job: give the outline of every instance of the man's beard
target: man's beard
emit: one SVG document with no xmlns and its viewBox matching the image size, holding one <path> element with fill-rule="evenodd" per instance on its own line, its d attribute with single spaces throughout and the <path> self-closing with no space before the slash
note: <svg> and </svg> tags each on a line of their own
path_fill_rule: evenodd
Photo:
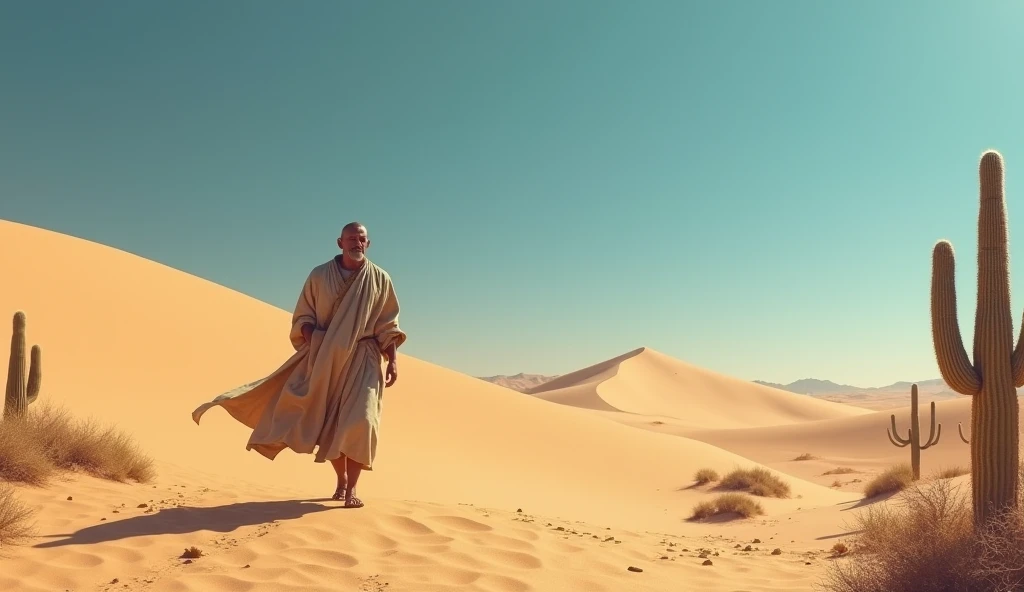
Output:
<svg viewBox="0 0 1024 592">
<path fill-rule="evenodd" d="M 361 250 L 355 249 L 350 249 L 348 252 L 349 257 L 353 260 L 359 262 L 365 258 L 365 254 Z"/>
</svg>

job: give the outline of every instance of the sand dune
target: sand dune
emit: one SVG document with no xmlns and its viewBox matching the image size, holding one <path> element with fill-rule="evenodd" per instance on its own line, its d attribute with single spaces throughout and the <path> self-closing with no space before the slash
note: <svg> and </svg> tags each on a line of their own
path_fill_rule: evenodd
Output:
<svg viewBox="0 0 1024 592">
<path fill-rule="evenodd" d="M 617 357 L 555 379 L 525 391 L 539 398 L 565 405 L 606 412 L 621 412 L 653 418 L 673 418 L 677 425 L 722 429 L 794 424 L 812 421 L 869 414 L 870 410 L 809 397 L 730 377 L 677 360 L 650 348 L 640 348 Z"/>
<path fill-rule="evenodd" d="M 665 536 L 702 538 L 707 526 L 684 522 L 693 504 L 709 493 L 689 486 L 693 471 L 706 465 L 724 471 L 757 465 L 743 457 L 706 443 L 611 422 L 589 411 L 528 396 L 402 354 L 400 383 L 385 393 L 385 415 L 377 471 L 364 475 L 359 492 L 369 505 L 360 511 L 324 512 L 319 501 L 297 506 L 295 499 L 319 499 L 333 491 L 333 472 L 303 456 L 285 453 L 274 463 L 244 449 L 247 430 L 216 409 L 196 427 L 189 414 L 199 402 L 270 372 L 292 353 L 286 338 L 290 313 L 171 268 L 99 244 L 19 224 L 0 221 L 0 275 L 9 279 L 0 295 L 0 313 L 27 312 L 29 342 L 44 348 L 43 398 L 126 429 L 156 459 L 161 476 L 154 487 L 106 484 L 83 478 L 49 489 L 22 492 L 42 509 L 43 545 L 16 550 L 2 573 L 40 590 L 101 585 L 104 577 L 133 578 L 152 590 L 330 589 L 333 581 L 373 588 L 372 575 L 384 573 L 393 583 L 388 590 L 674 590 L 673 581 L 707 582 L 709 589 L 791 589 L 808 577 L 807 569 L 773 557 L 776 586 L 753 576 L 711 574 L 690 556 L 685 562 L 692 575 L 672 571 L 659 545 Z M 778 395 L 769 389 L 746 391 L 730 388 L 728 379 L 693 370 L 686 380 L 704 390 L 687 393 L 689 403 L 662 409 L 658 394 L 632 402 L 639 411 L 686 411 L 713 426 L 754 425 L 859 415 L 858 409 Z M 789 476 L 793 498 L 761 500 L 770 518 L 800 509 L 831 508 L 858 497 Z M 683 367 L 652 352 L 616 369 L 635 386 L 646 371 L 668 376 Z M 176 555 L 190 543 L 215 551 L 183 569 Z M 602 544 L 600 528 L 633 537 L 636 546 Z M 618 409 L 629 406 L 625 389 L 597 392 Z M 721 562 L 742 566 L 757 555 L 723 551 Z M 149 519 L 137 518 L 139 498 L 162 508 Z M 746 533 L 757 521 L 731 527 L 717 524 L 719 535 Z M 640 564 L 645 580 L 625 571 L 624 561 Z M 669 383 L 658 377 L 647 384 L 655 391 Z M 574 524 L 575 535 L 547 523 Z M 540 566 L 559 566 L 549 580 Z M 71 545 L 46 545 L 69 536 Z M 60 567 L 42 575 L 40 565 Z M 535 521 L 523 524 L 519 509 Z"/>
</svg>

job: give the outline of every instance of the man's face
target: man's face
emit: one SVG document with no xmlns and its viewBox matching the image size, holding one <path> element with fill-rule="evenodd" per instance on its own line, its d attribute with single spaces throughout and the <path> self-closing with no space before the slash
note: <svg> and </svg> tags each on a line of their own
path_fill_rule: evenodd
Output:
<svg viewBox="0 0 1024 592">
<path fill-rule="evenodd" d="M 360 261 L 365 257 L 365 252 L 370 243 L 365 228 L 357 228 L 359 229 L 344 231 L 338 241 L 338 246 L 351 260 Z"/>
</svg>

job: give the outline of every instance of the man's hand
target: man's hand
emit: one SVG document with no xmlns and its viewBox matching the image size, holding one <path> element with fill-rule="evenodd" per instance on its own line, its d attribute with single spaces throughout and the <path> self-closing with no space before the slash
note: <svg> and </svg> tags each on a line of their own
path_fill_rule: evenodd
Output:
<svg viewBox="0 0 1024 592">
<path fill-rule="evenodd" d="M 385 388 L 390 387 L 394 384 L 397 379 L 398 374 L 396 362 L 393 357 L 388 363 L 386 373 L 386 380 Z"/>
</svg>

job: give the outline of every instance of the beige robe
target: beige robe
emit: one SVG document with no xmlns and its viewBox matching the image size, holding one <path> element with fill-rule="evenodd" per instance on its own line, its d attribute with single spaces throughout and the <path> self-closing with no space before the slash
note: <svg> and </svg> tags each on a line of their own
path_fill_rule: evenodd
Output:
<svg viewBox="0 0 1024 592">
<path fill-rule="evenodd" d="M 315 462 L 322 462 L 344 456 L 361 463 L 366 470 L 372 470 L 379 434 L 384 384 L 382 351 L 392 345 L 400 347 L 407 338 L 398 323 L 399 305 L 390 276 L 382 269 L 368 260 L 347 278 L 343 276 L 339 256 L 312 269 L 305 282 L 293 313 L 290 340 L 297 352 L 267 377 L 229 391 L 198 407 L 191 415 L 197 424 L 204 413 L 214 406 L 221 406 L 234 418 L 253 430 L 246 447 L 273 460 L 282 449 L 289 448 L 298 453 L 316 453 Z M 302 325 L 314 324 L 311 343 L 305 344 L 301 334 Z"/>
</svg>

